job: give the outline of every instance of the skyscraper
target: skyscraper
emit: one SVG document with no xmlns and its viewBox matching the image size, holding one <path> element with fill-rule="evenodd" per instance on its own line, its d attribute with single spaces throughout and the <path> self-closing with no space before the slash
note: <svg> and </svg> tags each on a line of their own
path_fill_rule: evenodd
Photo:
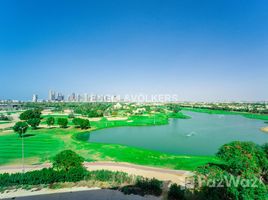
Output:
<svg viewBox="0 0 268 200">
<path fill-rule="evenodd" d="M 56 95 L 55 91 L 49 90 L 48 101 L 55 101 Z"/>
<path fill-rule="evenodd" d="M 37 94 L 33 94 L 32 101 L 33 102 L 37 102 L 38 100 L 38 95 Z"/>
</svg>

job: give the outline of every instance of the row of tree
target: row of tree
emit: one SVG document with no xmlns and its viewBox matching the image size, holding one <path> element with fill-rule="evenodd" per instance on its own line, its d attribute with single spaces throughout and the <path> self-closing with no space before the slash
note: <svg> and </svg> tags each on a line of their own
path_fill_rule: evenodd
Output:
<svg viewBox="0 0 268 200">
<path fill-rule="evenodd" d="M 27 110 L 22 113 L 21 113 L 19 117 L 21 121 L 17 122 L 13 127 L 14 132 L 18 133 L 21 138 L 26 132 L 29 126 L 31 126 L 33 130 L 34 129 L 38 129 L 36 128 L 40 125 L 41 119 L 41 110 L 39 109 L 33 109 L 31 110 Z M 61 128 L 66 128 L 68 124 L 68 119 L 64 118 L 58 118 L 57 123 Z M 56 120 L 55 119 L 54 117 L 48 117 L 46 121 L 47 125 L 50 126 L 54 125 Z"/>
</svg>

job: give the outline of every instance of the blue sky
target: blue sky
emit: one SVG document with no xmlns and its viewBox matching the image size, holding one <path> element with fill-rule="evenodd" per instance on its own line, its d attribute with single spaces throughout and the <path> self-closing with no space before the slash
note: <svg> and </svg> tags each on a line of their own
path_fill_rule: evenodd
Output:
<svg viewBox="0 0 268 200">
<path fill-rule="evenodd" d="M 254 0 L 250 1 L 242 0 L 160 0 L 100 0 L 92 1 L 50 0 L 30 1 L 0 0 L 0 85 L 0 99 L 30 99 L 32 94 L 36 93 L 43 98 L 47 98 L 48 89 L 53 89 L 67 94 L 74 91 L 78 93 L 119 94 L 177 94 L 180 100 L 207 101 L 246 100 L 268 100 L 268 1 Z"/>
</svg>

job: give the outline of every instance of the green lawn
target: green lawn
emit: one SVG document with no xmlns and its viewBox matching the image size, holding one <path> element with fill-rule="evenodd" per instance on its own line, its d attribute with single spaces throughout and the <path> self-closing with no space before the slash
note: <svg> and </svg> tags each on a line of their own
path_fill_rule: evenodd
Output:
<svg viewBox="0 0 268 200">
<path fill-rule="evenodd" d="M 61 139 L 56 137 L 57 136 L 53 134 L 53 130 L 38 129 L 33 131 L 28 131 L 28 137 L 24 137 L 25 147 L 25 158 L 30 158 L 27 162 L 29 163 L 40 162 L 40 159 L 47 159 L 64 147 L 64 143 Z M 0 164 L 16 163 L 20 161 L 21 155 L 21 138 L 19 138 L 17 134 L 13 133 L 8 134 L 0 135 Z"/>
<path fill-rule="evenodd" d="M 9 123 L 12 121 L 0 121 L 0 124 L 4 124 Z"/>
</svg>

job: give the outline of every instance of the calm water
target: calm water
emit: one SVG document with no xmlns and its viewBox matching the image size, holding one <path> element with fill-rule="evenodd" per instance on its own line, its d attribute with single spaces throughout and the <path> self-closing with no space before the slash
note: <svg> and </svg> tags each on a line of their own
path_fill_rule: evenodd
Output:
<svg viewBox="0 0 268 200">
<path fill-rule="evenodd" d="M 111 143 L 127 145 L 137 147 L 169 153 L 191 155 L 211 155 L 215 154 L 220 146 L 231 141 L 239 140 L 242 141 L 252 141 L 256 143 L 261 144 L 268 142 L 268 134 L 258 130 L 266 124 L 261 120 L 250 119 L 237 115 L 214 115 L 202 113 L 188 112 L 183 112 L 193 118 L 189 119 L 171 119 L 169 125 L 157 126 L 131 127 L 122 127 L 99 130 L 91 133 L 88 139 L 89 142 Z"/>
</svg>

